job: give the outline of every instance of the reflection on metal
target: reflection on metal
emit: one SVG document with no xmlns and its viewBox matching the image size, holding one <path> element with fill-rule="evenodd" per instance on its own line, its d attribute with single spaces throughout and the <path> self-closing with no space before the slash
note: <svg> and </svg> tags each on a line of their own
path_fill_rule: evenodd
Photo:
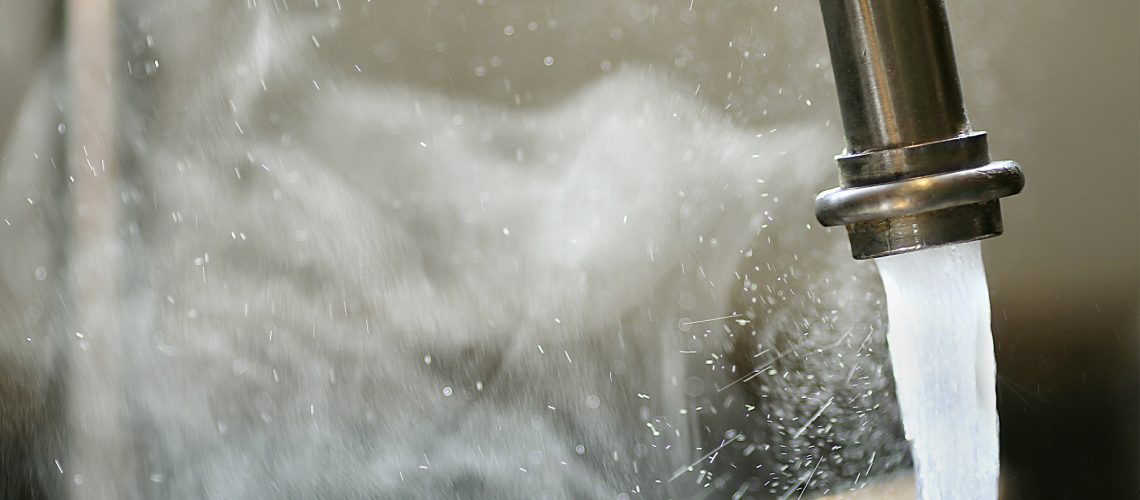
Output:
<svg viewBox="0 0 1140 500">
<path fill-rule="evenodd" d="M 822 8 L 847 143 L 847 152 L 839 157 L 840 187 L 820 193 L 816 203 L 817 217 L 825 226 L 846 225 L 855 259 L 867 259 L 996 236 L 1002 232 L 999 198 L 1019 193 L 1025 182 L 1019 166 L 1012 161 L 990 161 L 985 133 L 971 131 L 963 103 L 943 0 L 820 0 Z"/>
</svg>

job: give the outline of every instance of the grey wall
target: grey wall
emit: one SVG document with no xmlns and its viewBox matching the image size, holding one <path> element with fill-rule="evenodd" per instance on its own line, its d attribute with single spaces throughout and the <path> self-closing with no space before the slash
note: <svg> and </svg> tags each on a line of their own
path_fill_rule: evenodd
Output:
<svg viewBox="0 0 1140 500">
<path fill-rule="evenodd" d="M 994 310 L 994 329 L 998 353 L 1004 462 L 1021 496 L 1030 498 L 1135 496 L 1137 489 L 1137 396 L 1137 325 L 1140 266 L 1140 141 L 1140 39 L 1138 3 L 1130 0 L 962 2 L 950 1 L 971 121 L 979 128 L 990 131 L 993 155 L 1020 161 L 1028 177 L 1025 192 L 1003 204 L 1007 235 L 984 244 Z"/>
</svg>

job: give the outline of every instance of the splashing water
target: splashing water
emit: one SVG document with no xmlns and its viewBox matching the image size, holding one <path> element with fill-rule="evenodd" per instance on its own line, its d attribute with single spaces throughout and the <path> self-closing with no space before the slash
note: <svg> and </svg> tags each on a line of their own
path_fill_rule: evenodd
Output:
<svg viewBox="0 0 1140 500">
<path fill-rule="evenodd" d="M 888 340 L 900 407 L 907 439 L 911 444 L 919 499 L 949 498 L 993 499 L 997 497 L 998 461 L 998 420 L 996 411 L 995 368 L 987 286 L 979 243 L 974 242 L 877 259 L 888 302 L 889 333 Z"/>
</svg>

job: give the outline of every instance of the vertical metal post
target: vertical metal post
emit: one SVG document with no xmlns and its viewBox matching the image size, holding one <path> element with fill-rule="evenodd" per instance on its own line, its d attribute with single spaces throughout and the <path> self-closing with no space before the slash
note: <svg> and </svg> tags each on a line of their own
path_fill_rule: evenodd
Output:
<svg viewBox="0 0 1140 500">
<path fill-rule="evenodd" d="M 67 13 L 66 43 L 69 92 L 67 115 L 67 144 L 71 213 L 68 269 L 71 324 L 66 334 L 68 351 L 67 418 L 69 455 L 60 463 L 71 499 L 138 499 L 136 472 L 128 431 L 125 386 L 121 380 L 123 340 L 120 331 L 117 300 L 122 254 L 119 232 L 121 207 L 117 171 L 115 102 L 116 32 L 115 0 L 71 0 L 66 3 Z"/>
</svg>

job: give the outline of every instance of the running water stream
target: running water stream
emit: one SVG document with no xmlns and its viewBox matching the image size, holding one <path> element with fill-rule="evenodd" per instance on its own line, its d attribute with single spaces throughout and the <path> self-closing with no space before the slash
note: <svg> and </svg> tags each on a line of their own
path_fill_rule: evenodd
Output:
<svg viewBox="0 0 1140 500">
<path fill-rule="evenodd" d="M 990 324 L 988 292 L 979 242 L 972 242 L 876 259 L 887 297 L 889 325 L 888 342 L 906 436 L 911 445 L 915 465 L 918 497 L 925 500 L 948 498 L 992 499 L 997 497 L 998 463 L 998 424 L 995 389 L 995 362 Z"/>
</svg>

